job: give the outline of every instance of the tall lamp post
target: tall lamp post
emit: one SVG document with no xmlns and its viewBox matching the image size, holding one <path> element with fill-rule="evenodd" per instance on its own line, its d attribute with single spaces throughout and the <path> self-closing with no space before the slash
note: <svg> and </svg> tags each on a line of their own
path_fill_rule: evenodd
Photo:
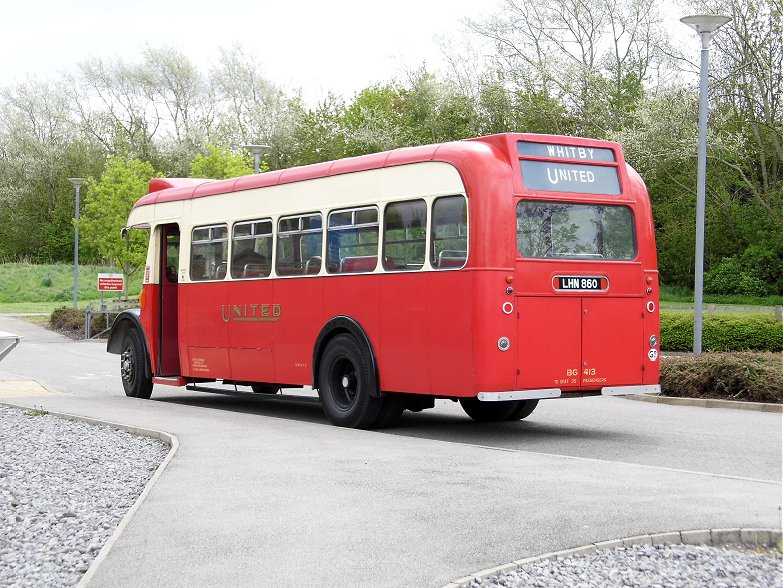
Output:
<svg viewBox="0 0 783 588">
<path fill-rule="evenodd" d="M 74 266 L 73 289 L 73 309 L 77 308 L 78 292 L 78 253 L 79 233 L 78 224 L 80 216 L 80 188 L 85 180 L 82 178 L 68 178 L 74 187 L 75 191 L 75 210 L 74 241 Z"/>
<path fill-rule="evenodd" d="M 696 235 L 695 258 L 694 310 L 694 331 L 693 352 L 694 356 L 700 356 L 702 349 L 703 287 L 704 254 L 705 213 L 706 191 L 706 162 L 708 103 L 708 86 L 709 44 L 713 34 L 719 28 L 732 20 L 728 16 L 706 14 L 689 16 L 681 18 L 681 22 L 694 29 L 700 36 L 702 45 L 700 71 L 700 96 L 697 179 Z"/>
<path fill-rule="evenodd" d="M 271 150 L 271 146 L 260 144 L 250 144 L 246 145 L 243 145 L 243 148 L 249 151 L 253 155 L 254 159 L 254 173 L 259 175 L 260 171 L 260 160 L 263 153 Z"/>
</svg>

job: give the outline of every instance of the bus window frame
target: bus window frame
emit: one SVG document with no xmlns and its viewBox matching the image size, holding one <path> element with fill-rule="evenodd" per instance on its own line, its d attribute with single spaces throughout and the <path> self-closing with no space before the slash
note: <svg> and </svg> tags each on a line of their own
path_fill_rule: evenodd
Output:
<svg viewBox="0 0 783 588">
<path fill-rule="evenodd" d="M 230 277 L 232 280 L 265 279 L 273 276 L 273 259 L 275 252 L 275 220 L 271 217 L 263 217 L 259 218 L 236 221 L 231 224 L 230 238 L 231 244 L 229 259 Z M 255 249 L 255 242 L 260 237 L 269 237 L 272 241 L 270 249 L 270 258 L 268 262 L 268 273 L 250 276 L 234 276 L 234 257 L 235 241 L 253 241 L 254 245 L 253 250 L 256 254 L 260 255 Z M 247 225 L 252 227 L 250 235 L 245 235 L 238 237 L 235 236 L 236 227 Z M 258 234 L 254 232 L 256 223 L 269 223 L 269 233 Z M 243 272 L 247 272 L 247 267 L 245 267 Z"/>
<path fill-rule="evenodd" d="M 405 273 L 418 272 L 433 269 L 429 262 L 429 240 L 431 216 L 431 199 L 423 196 L 422 197 L 386 202 L 383 208 L 382 239 L 382 248 L 383 264 L 381 264 L 384 272 L 389 273 Z M 424 244 L 424 249 L 421 267 L 417 267 L 409 269 L 397 267 L 397 261 L 388 256 L 386 235 L 387 233 L 387 212 L 389 207 L 419 202 L 423 203 L 426 216 L 423 225 L 425 232 L 421 240 Z M 391 244 L 418 243 L 420 240 L 409 240 L 393 241 Z M 387 267 L 387 260 L 392 260 L 396 266 L 391 269 Z M 409 228 L 404 228 L 406 235 Z M 406 267 L 409 261 L 406 259 Z"/>
<path fill-rule="evenodd" d="M 326 270 L 328 275 L 332 275 L 372 273 L 379 268 L 378 260 L 381 248 L 381 212 L 378 205 L 374 204 L 372 205 L 361 205 L 352 207 L 330 210 L 327 215 L 326 236 L 325 244 L 326 256 Z M 376 229 L 375 256 L 375 266 L 371 269 L 362 269 L 355 271 L 340 271 L 345 260 L 354 258 L 356 259 L 373 257 L 371 255 L 365 256 L 347 256 L 337 261 L 337 270 L 333 271 L 330 268 L 331 259 L 329 257 L 329 239 L 330 232 L 336 232 L 350 230 L 355 230 L 358 236 L 360 229 L 374 228 Z M 376 213 L 376 221 L 369 223 L 356 223 L 357 212 L 371 210 Z M 351 212 L 351 223 L 349 224 L 332 226 L 332 216 L 338 214 L 343 214 Z M 365 244 L 357 244 L 356 247 L 364 245 L 368 246 L 372 245 L 371 243 Z"/>
<path fill-rule="evenodd" d="M 199 282 L 222 281 L 226 279 L 229 274 L 228 267 L 228 261 L 230 257 L 230 234 L 228 221 L 221 223 L 214 223 L 206 225 L 198 225 L 191 228 L 190 234 L 189 263 L 188 277 L 190 282 Z M 213 270 L 209 272 L 210 277 L 204 278 L 194 278 L 193 265 L 196 255 L 194 255 L 194 245 L 200 245 L 211 244 L 213 243 L 224 243 L 225 259 Z M 209 238 L 206 240 L 200 239 L 198 240 L 194 239 L 194 235 L 197 230 L 203 230 L 208 229 Z M 212 237 L 213 229 L 218 229 L 225 228 L 225 239 L 216 239 Z M 219 272 L 219 266 L 226 263 L 226 271 L 222 278 L 215 277 L 215 274 Z"/>
<path fill-rule="evenodd" d="M 457 271 L 462 269 L 467 265 L 470 248 L 470 223 L 469 200 L 465 194 L 447 194 L 434 197 L 429 203 L 429 234 L 427 240 L 427 260 L 430 268 L 435 271 Z M 437 265 L 434 263 L 435 259 L 435 242 L 436 238 L 435 209 L 436 203 L 440 200 L 450 198 L 461 198 L 464 204 L 465 214 L 465 236 L 460 235 L 451 238 L 465 238 L 465 250 L 442 250 L 438 255 Z M 449 267 L 441 267 L 442 259 L 464 259 L 461 265 Z M 464 253 L 464 256 L 442 256 L 446 251 L 451 252 Z"/>
<path fill-rule="evenodd" d="M 274 249 L 273 253 L 274 259 L 273 269 L 275 277 L 279 278 L 304 277 L 311 277 L 320 275 L 323 269 L 324 241 L 324 215 L 322 211 L 310 211 L 312 212 L 298 213 L 281 216 L 277 218 L 277 231 L 275 234 Z M 280 239 L 285 235 L 292 236 L 296 235 L 300 236 L 318 233 L 321 235 L 320 253 L 316 256 L 309 256 L 307 263 L 303 259 L 301 248 L 301 237 L 299 242 L 299 257 L 302 267 L 300 273 L 281 273 L 279 264 L 281 247 Z M 303 219 L 310 217 L 319 217 L 321 227 L 317 229 L 303 229 Z M 280 228 L 282 222 L 291 219 L 298 219 L 298 229 L 282 231 Z M 309 262 L 317 257 L 321 264 L 318 271 L 310 273 L 307 271 Z"/>
</svg>

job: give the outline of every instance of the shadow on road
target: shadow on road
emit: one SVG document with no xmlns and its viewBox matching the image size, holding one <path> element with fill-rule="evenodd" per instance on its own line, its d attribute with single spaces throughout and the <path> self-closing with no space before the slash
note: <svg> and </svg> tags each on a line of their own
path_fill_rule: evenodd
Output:
<svg viewBox="0 0 783 588">
<path fill-rule="evenodd" d="M 530 415 L 529 420 L 497 423 L 476 423 L 464 414 L 457 404 L 439 403 L 436 408 L 418 413 L 405 412 L 396 426 L 373 432 L 391 435 L 514 449 L 552 451 L 553 443 L 559 446 L 591 444 L 597 441 L 599 446 L 605 442 L 633 444 L 638 441 L 638 436 L 627 431 L 622 432 L 599 426 L 592 422 L 567 424 L 553 421 L 545 416 Z M 230 394 L 217 394 L 190 392 L 186 394 L 176 393 L 154 394 L 153 401 L 276 418 L 302 422 L 329 425 L 317 398 L 309 396 L 287 395 L 268 395 L 246 393 Z"/>
</svg>

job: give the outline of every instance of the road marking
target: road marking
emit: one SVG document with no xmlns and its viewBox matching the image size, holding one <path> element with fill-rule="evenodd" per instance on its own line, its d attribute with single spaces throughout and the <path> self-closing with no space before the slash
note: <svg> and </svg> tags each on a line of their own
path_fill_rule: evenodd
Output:
<svg viewBox="0 0 783 588">
<path fill-rule="evenodd" d="M 61 394 L 47 390 L 36 381 L 32 380 L 14 381 L 6 381 L 0 381 L 0 397 L 6 398 L 11 397 L 25 397 L 48 396 L 56 396 Z"/>
</svg>

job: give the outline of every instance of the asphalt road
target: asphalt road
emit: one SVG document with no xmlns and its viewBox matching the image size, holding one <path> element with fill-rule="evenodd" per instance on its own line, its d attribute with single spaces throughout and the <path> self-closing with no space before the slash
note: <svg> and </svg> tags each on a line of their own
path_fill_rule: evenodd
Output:
<svg viewBox="0 0 783 588">
<path fill-rule="evenodd" d="M 0 380 L 34 379 L 56 395 L 5 398 L 9 401 L 167 431 L 179 437 L 180 450 L 95 575 L 92 586 L 207 585 L 438 586 L 475 571 L 531 555 L 619 537 L 676 530 L 727 527 L 781 527 L 781 414 L 671 406 L 608 398 L 543 401 L 525 422 L 484 425 L 472 423 L 456 404 L 441 400 L 434 410 L 405 415 L 399 427 L 383 432 L 354 431 L 329 426 L 310 390 L 283 397 L 212 395 L 156 386 L 149 402 L 123 396 L 117 356 L 106 354 L 102 342 L 72 342 L 20 322 L 0 317 L 0 328 L 27 337 L 0 365 Z"/>
</svg>

